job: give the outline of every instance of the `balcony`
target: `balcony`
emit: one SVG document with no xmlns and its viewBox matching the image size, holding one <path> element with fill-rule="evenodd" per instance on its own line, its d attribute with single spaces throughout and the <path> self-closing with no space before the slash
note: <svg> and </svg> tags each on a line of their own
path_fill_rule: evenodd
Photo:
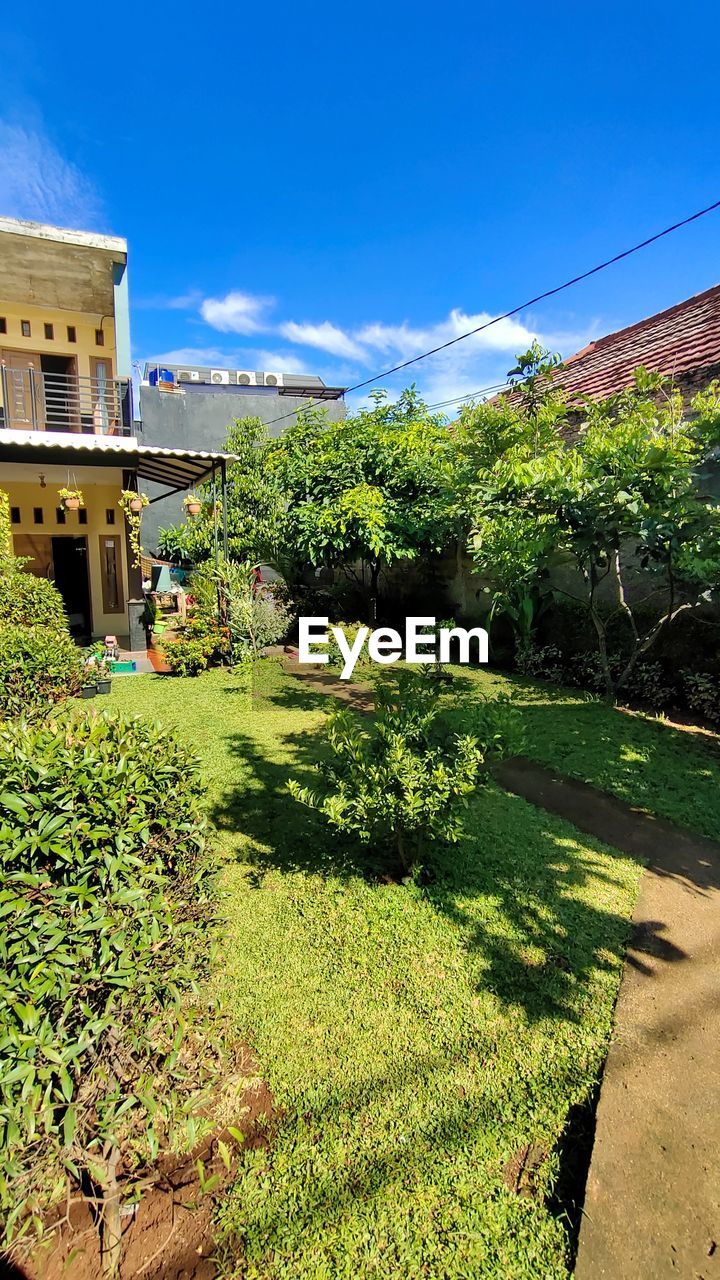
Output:
<svg viewBox="0 0 720 1280">
<path fill-rule="evenodd" d="M 129 436 L 133 434 L 132 385 L 130 379 L 78 376 L 70 373 L 42 372 L 31 367 L 11 368 L 0 362 L 0 428 L 82 433 L 98 435 Z"/>
</svg>

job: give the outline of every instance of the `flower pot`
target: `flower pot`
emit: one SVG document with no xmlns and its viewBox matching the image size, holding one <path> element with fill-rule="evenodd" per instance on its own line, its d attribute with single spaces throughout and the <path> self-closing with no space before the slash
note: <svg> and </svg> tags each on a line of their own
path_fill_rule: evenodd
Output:
<svg viewBox="0 0 720 1280">
<path fill-rule="evenodd" d="M 78 510 L 80 506 L 80 498 L 65 498 L 63 501 L 63 506 L 65 510 L 70 511 Z"/>
<path fill-rule="evenodd" d="M 97 685 L 97 693 L 101 695 L 111 694 L 111 678 L 103 678 L 98 680 Z"/>
<path fill-rule="evenodd" d="M 186 511 L 189 516 L 196 517 L 201 513 L 201 502 L 190 502 L 186 504 Z"/>
<path fill-rule="evenodd" d="M 141 513 L 143 509 L 143 504 L 142 500 L 139 496 L 138 498 L 130 500 L 129 504 L 129 508 L 132 513 L 137 514 Z"/>
<path fill-rule="evenodd" d="M 95 684 L 90 684 L 82 686 L 80 693 L 80 697 L 84 699 L 95 697 L 98 691 L 98 686 Z"/>
</svg>

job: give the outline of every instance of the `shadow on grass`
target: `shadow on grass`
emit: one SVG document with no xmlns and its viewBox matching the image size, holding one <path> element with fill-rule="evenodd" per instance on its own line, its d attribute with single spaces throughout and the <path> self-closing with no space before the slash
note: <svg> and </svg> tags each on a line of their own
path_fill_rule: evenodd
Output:
<svg viewBox="0 0 720 1280">
<path fill-rule="evenodd" d="M 630 934 L 628 918 L 611 905 L 622 900 L 630 875 L 627 860 L 579 835 L 573 826 L 488 782 L 477 794 L 466 812 L 463 835 L 457 845 L 436 845 L 419 887 L 408 888 L 408 893 L 420 893 L 463 932 L 480 988 L 492 991 L 501 1002 L 522 1007 L 529 1019 L 582 1017 L 583 988 L 600 973 L 619 970 Z M 227 739 L 227 751 L 236 762 L 237 785 L 223 793 L 211 811 L 212 822 L 222 831 L 240 833 L 248 839 L 241 856 L 260 872 L 270 869 L 382 881 L 392 869 L 391 851 L 371 850 L 330 830 L 316 814 L 293 799 L 286 786 L 290 776 L 312 789 L 320 783 L 317 766 L 326 748 L 321 725 L 305 732 L 282 732 L 265 741 L 237 731 Z M 642 967 L 644 954 L 672 963 L 685 957 L 664 940 L 665 922 L 653 921 L 633 941 L 634 960 Z M 279 707 L 305 710 L 330 709 L 328 696 L 311 692 L 297 682 L 279 691 L 270 699 Z"/>
</svg>

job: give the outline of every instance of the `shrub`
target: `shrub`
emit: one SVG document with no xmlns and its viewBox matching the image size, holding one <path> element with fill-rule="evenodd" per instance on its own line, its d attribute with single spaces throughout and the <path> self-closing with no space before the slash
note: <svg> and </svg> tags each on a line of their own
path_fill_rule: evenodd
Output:
<svg viewBox="0 0 720 1280">
<path fill-rule="evenodd" d="M 327 651 L 329 666 L 342 671 L 346 660 L 341 651 L 334 633 L 329 630 Z M 358 621 L 352 622 L 342 622 L 338 624 L 342 629 L 349 645 L 353 644 L 361 628 L 369 625 Z M 364 646 L 356 663 L 355 670 L 366 668 L 373 665 Z"/>
<path fill-rule="evenodd" d="M 207 669 L 210 657 L 215 648 L 215 640 L 209 636 L 193 636 L 180 633 L 175 639 L 164 642 L 161 647 L 163 656 L 172 673 L 183 676 L 196 676 L 202 671 Z"/>
<path fill-rule="evenodd" d="M 82 656 L 66 631 L 53 631 L 40 626 L 2 626 L 0 628 L 0 719 L 23 715 L 29 719 L 35 719 L 45 713 L 51 705 L 76 694 L 84 681 L 84 668 Z"/>
<path fill-rule="evenodd" d="M 693 672 L 689 670 L 684 670 L 680 673 L 687 703 L 690 709 L 698 713 L 710 723 L 716 724 L 720 722 L 720 683 L 716 677 L 707 673 Z"/>
<path fill-rule="evenodd" d="M 262 587 L 253 597 L 252 606 L 251 623 L 255 647 L 261 649 L 277 643 L 286 637 L 293 619 L 294 613 L 291 602 L 283 599 L 282 591 L 271 584 Z"/>
<path fill-rule="evenodd" d="M 561 683 L 564 677 L 563 666 L 563 656 L 559 648 L 553 645 L 540 646 L 530 639 L 518 646 L 516 657 L 517 670 L 524 676 L 541 678 L 557 683 Z"/>
<path fill-rule="evenodd" d="M 90 1180 L 118 1225 L 117 1158 L 122 1143 L 124 1173 L 153 1156 L 185 1117 L 187 1139 L 194 1143 L 193 1095 L 202 1075 L 192 1052 L 191 1011 L 186 1002 L 206 961 L 212 916 L 198 765 L 184 747 L 159 726 L 120 717 L 92 715 L 30 727 L 22 722 L 0 728 L 0 791 L 3 795 L 0 847 L 2 933 L 0 939 L 0 1196 L 5 1243 L 32 1227 L 67 1176 Z"/>
<path fill-rule="evenodd" d="M 460 831 L 459 810 L 482 779 L 486 756 L 505 754 L 504 732 L 498 732 L 491 703 L 478 710 L 476 733 L 453 733 L 438 720 L 438 683 L 425 675 L 402 672 L 376 686 L 376 718 L 365 726 L 350 710 L 340 710 L 332 717 L 327 731 L 333 759 L 319 765 L 326 785 L 323 795 L 292 781 L 288 784 L 293 797 L 319 812 L 338 830 L 356 834 L 362 842 L 375 844 L 392 843 L 405 872 L 420 860 L 424 840 L 457 840 Z M 518 713 L 506 703 L 503 708 L 504 726 L 517 725 Z"/>
<path fill-rule="evenodd" d="M 55 630 L 66 630 L 67 622 L 62 598 L 56 587 L 48 580 L 16 569 L 0 574 L 0 625 L 41 626 Z"/>
</svg>

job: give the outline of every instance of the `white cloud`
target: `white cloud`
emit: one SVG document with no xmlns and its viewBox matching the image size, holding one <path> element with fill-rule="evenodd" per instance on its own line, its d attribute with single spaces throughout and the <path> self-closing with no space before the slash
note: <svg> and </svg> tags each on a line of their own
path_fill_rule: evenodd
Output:
<svg viewBox="0 0 720 1280">
<path fill-rule="evenodd" d="M 367 352 L 351 336 L 328 321 L 317 324 L 300 324 L 293 322 L 288 322 L 281 325 L 279 331 L 288 340 L 299 345 L 309 346 L 326 352 L 331 355 L 364 361 L 367 357 Z"/>
<path fill-rule="evenodd" d="M 254 358 L 254 363 L 251 359 L 250 366 L 261 371 L 274 371 L 299 375 L 313 372 L 304 360 L 293 353 L 288 353 L 266 350 L 256 350 L 252 353 L 244 352 L 239 354 L 247 359 L 251 353 Z M 247 367 L 239 363 L 238 368 Z"/>
<path fill-rule="evenodd" d="M 76 166 L 64 159 L 42 131 L 0 120 L 0 214 L 80 229 L 97 229 L 103 222 L 101 201 L 93 184 Z"/>
<path fill-rule="evenodd" d="M 267 331 L 267 326 L 263 318 L 264 311 L 274 304 L 272 298 L 256 296 L 239 291 L 231 291 L 222 298 L 207 298 L 201 303 L 200 314 L 206 323 L 220 332 L 248 335 L 253 333 Z"/>
<path fill-rule="evenodd" d="M 152 295 L 133 299 L 133 305 L 136 309 L 147 310 L 172 310 L 189 311 L 198 307 L 202 300 L 202 293 L 198 290 L 190 290 L 178 296 Z"/>
</svg>

